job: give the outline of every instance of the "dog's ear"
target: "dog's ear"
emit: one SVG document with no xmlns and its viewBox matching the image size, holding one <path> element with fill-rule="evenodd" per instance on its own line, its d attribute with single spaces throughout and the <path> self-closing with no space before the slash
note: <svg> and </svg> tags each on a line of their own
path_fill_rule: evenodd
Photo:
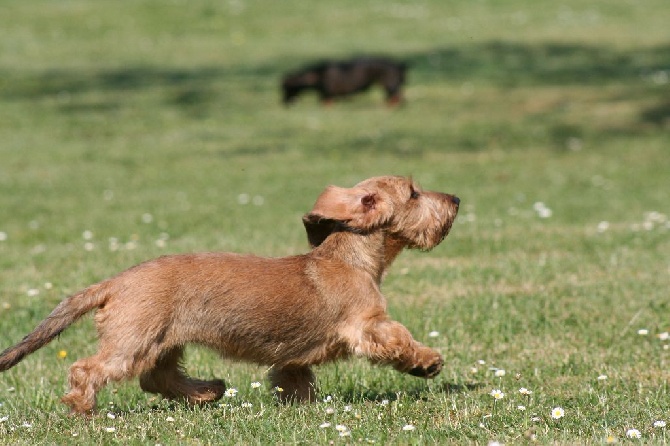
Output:
<svg viewBox="0 0 670 446">
<path fill-rule="evenodd" d="M 338 226 L 343 227 L 337 221 L 333 220 L 324 219 L 310 213 L 303 215 L 303 223 L 306 231 L 309 244 L 312 249 L 318 246 L 330 235 L 338 230 Z"/>
<path fill-rule="evenodd" d="M 313 247 L 320 245 L 328 235 L 340 228 L 350 228 L 362 231 L 372 230 L 386 223 L 392 214 L 392 210 L 390 204 L 384 201 L 378 193 L 360 188 L 342 188 L 330 185 L 318 198 L 312 210 L 302 218 L 305 226 L 310 244 Z"/>
</svg>

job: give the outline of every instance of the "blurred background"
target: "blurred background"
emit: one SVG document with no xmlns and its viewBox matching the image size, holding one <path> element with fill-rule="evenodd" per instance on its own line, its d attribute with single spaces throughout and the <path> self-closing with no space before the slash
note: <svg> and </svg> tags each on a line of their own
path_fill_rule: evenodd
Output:
<svg viewBox="0 0 670 446">
<path fill-rule="evenodd" d="M 668 291 L 670 284 L 670 11 L 667 0 L 568 0 L 557 2 L 517 0 L 344 0 L 333 2 L 246 0 L 30 0 L 3 0 L 0 8 L 0 341 L 7 346 L 19 340 L 65 296 L 143 260 L 167 253 L 218 250 L 277 256 L 305 252 L 308 246 L 300 218 L 329 183 L 348 187 L 372 175 L 410 175 L 426 188 L 459 195 L 461 212 L 449 238 L 431 253 L 408 252 L 399 258 L 384 285 L 391 314 L 407 325 L 417 338 L 448 355 L 448 366 L 426 398 L 426 411 L 412 400 L 390 418 L 368 419 L 371 438 L 388 439 L 389 424 L 429 419 L 420 434 L 440 438 L 447 433 L 468 442 L 491 439 L 478 425 L 490 406 L 490 364 L 520 373 L 544 412 L 560 404 L 567 409 L 565 430 L 544 430 L 546 442 L 573 444 L 593 434 L 600 443 L 610 427 L 650 425 L 648 417 L 667 412 Z M 403 105 L 389 108 L 379 87 L 323 106 L 314 92 L 305 92 L 290 108 L 282 105 L 280 85 L 283 75 L 320 59 L 338 60 L 363 55 L 388 57 L 408 64 Z M 94 349 L 95 332 L 88 319 L 11 372 L 0 375 L 0 400 L 11 417 L 48 417 L 61 392 L 68 363 Z M 365 404 L 404 388 L 425 396 L 426 384 L 354 361 L 319 369 L 323 391 Z M 199 376 L 220 376 L 237 387 L 262 378 L 264 371 L 254 366 L 226 364 L 207 352 L 193 348 L 189 369 Z M 103 403 L 147 406 L 137 386 L 102 395 Z M 515 443 L 529 422 L 509 416 L 491 429 Z M 606 399 L 597 400 L 592 385 L 597 375 L 616 377 Z M 250 417 L 230 442 L 258 443 L 250 427 L 258 421 Z M 283 412 L 259 396 L 268 409 L 267 430 L 280 429 Z M 292 433 L 280 432 L 267 443 L 291 442 Z M 43 437 L 50 423 L 35 423 L 34 439 Z M 638 327 L 660 339 L 634 337 Z M 165 441 L 176 438 L 168 426 Z M 480 393 L 471 383 L 489 386 Z"/>
<path fill-rule="evenodd" d="M 291 244 L 302 237 L 299 218 L 326 183 L 350 185 L 367 176 L 390 173 L 412 175 L 426 186 L 464 195 L 463 217 L 478 214 L 487 221 L 507 220 L 510 207 L 531 212 L 533 203 L 565 200 L 565 211 L 553 215 L 563 222 L 619 219 L 627 221 L 667 204 L 667 172 L 670 54 L 665 1 L 530 2 L 526 1 L 342 1 L 338 2 L 270 1 L 17 1 L 7 0 L 0 18 L 0 191 L 0 229 L 14 239 L 37 238 L 47 230 L 66 238 L 88 229 L 107 240 L 121 221 L 139 225 L 145 213 L 159 229 L 185 237 L 201 232 L 215 248 L 252 249 L 260 236 L 271 254 L 288 243 L 254 232 L 278 228 Z M 313 94 L 306 94 L 290 109 L 280 106 L 279 80 L 287 72 L 323 58 L 341 59 L 357 55 L 385 55 L 409 64 L 405 107 L 386 108 L 379 88 L 323 108 Z"/>
</svg>

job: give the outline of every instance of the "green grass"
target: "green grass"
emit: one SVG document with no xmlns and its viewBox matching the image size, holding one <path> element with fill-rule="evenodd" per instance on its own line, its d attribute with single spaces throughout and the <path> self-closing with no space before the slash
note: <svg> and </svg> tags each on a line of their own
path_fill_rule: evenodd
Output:
<svg viewBox="0 0 670 446">
<path fill-rule="evenodd" d="M 0 16 L 0 239 L 0 307 L 0 343 L 4 348 L 20 340 L 66 295 L 139 262 L 165 253 L 220 250 L 279 256 L 304 252 L 307 244 L 300 218 L 327 184 L 349 186 L 366 177 L 382 174 L 412 174 L 425 188 L 457 193 L 463 202 L 453 233 L 431 253 L 407 252 L 398 259 L 384 285 L 390 312 L 422 341 L 442 351 L 448 363 L 437 380 L 426 382 L 357 360 L 322 366 L 317 371 L 322 396 L 333 400 L 302 407 L 279 407 L 266 387 L 252 390 L 250 383 L 264 380 L 263 368 L 224 361 L 204 349 L 189 349 L 187 367 L 194 376 L 223 378 L 240 393 L 215 405 L 193 409 L 142 393 L 136 382 L 112 384 L 99 395 L 100 414 L 89 421 L 69 417 L 58 399 L 65 391 L 68 364 L 95 351 L 95 330 L 89 317 L 0 377 L 0 444 L 274 444 L 278 443 L 483 444 L 493 441 L 515 444 L 601 444 L 610 436 L 625 444 L 627 429 L 639 429 L 644 444 L 666 443 L 666 430 L 652 426 L 655 420 L 670 421 L 669 344 L 656 336 L 670 330 L 670 205 L 670 108 L 666 0 L 578 2 L 468 1 L 375 2 L 225 1 L 4 1 Z M 288 110 L 279 105 L 278 81 L 282 73 L 315 58 L 363 53 L 388 54 L 411 62 L 406 107 L 389 111 L 376 91 L 323 109 L 308 95 Z M 550 418 L 554 406 L 566 410 L 563 419 Z M 492 389 L 501 389 L 506 396 L 494 404 Z M 339 437 L 337 424 L 346 426 L 351 436 Z M 529 399 L 517 391 L 523 386 L 533 391 Z M 538 202 L 552 213 L 541 219 Z M 495 377 L 492 368 L 506 369 L 505 377 Z"/>
</svg>

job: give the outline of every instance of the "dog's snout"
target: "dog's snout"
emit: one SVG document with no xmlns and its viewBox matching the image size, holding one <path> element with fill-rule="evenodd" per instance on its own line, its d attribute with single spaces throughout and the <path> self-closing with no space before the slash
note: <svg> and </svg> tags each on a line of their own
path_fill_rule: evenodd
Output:
<svg viewBox="0 0 670 446">
<path fill-rule="evenodd" d="M 460 203 L 460 199 L 457 196 L 453 195 L 451 195 L 450 198 L 453 203 L 457 205 L 461 204 Z"/>
</svg>

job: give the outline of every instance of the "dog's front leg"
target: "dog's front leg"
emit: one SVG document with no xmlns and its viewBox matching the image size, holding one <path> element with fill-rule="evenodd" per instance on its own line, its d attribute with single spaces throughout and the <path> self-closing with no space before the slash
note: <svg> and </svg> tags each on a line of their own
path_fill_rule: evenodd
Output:
<svg viewBox="0 0 670 446">
<path fill-rule="evenodd" d="M 358 333 L 352 345 L 354 353 L 366 357 L 375 363 L 392 365 L 398 371 L 421 377 L 432 378 L 439 374 L 443 365 L 443 360 L 440 354 L 432 349 L 423 345 L 415 340 L 407 329 L 398 322 L 386 320 L 379 321 L 368 321 Z"/>
</svg>

